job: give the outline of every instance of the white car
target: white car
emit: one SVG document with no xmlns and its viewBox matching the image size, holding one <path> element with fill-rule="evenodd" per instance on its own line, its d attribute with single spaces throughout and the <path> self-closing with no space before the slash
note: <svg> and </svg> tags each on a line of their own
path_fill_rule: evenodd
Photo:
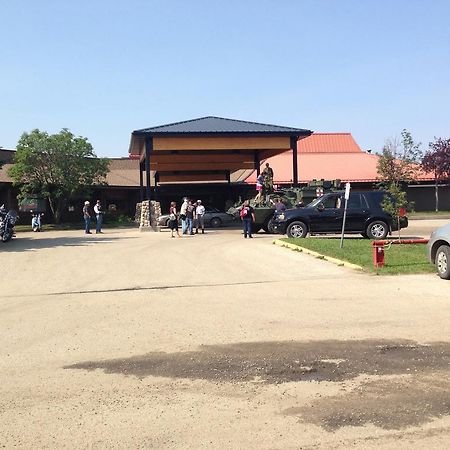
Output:
<svg viewBox="0 0 450 450">
<path fill-rule="evenodd" d="M 437 229 L 431 234 L 427 247 L 428 257 L 431 263 L 435 264 L 439 276 L 444 279 L 450 279 L 450 223 Z"/>
<path fill-rule="evenodd" d="M 234 217 L 230 214 L 223 212 L 215 208 L 210 207 L 206 207 L 204 218 L 206 228 L 207 227 L 214 227 L 214 228 L 223 226 L 228 225 L 234 221 Z M 162 215 L 157 219 L 158 225 L 163 226 L 168 226 L 169 218 L 169 214 L 164 214 L 166 215 Z"/>
</svg>

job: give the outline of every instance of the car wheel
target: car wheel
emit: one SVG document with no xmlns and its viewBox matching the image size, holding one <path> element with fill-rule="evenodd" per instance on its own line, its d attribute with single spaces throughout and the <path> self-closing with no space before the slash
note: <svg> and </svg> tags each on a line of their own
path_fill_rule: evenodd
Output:
<svg viewBox="0 0 450 450">
<path fill-rule="evenodd" d="M 385 222 L 381 221 L 374 221 L 368 225 L 366 232 L 367 236 L 371 239 L 376 240 L 384 239 L 387 235 L 389 230 L 388 226 Z"/>
<path fill-rule="evenodd" d="M 308 232 L 308 230 L 306 224 L 302 222 L 298 221 L 293 221 L 295 222 L 290 223 L 288 227 L 287 228 L 286 233 L 288 237 L 295 238 L 305 238 Z"/>
<path fill-rule="evenodd" d="M 212 227 L 216 228 L 221 226 L 222 224 L 222 220 L 220 218 L 216 217 L 215 217 L 211 219 L 210 223 L 211 227 Z"/>
<path fill-rule="evenodd" d="M 272 218 L 268 218 L 264 224 L 262 225 L 262 229 L 267 233 L 272 234 L 274 233 L 273 226 L 273 220 Z"/>
<path fill-rule="evenodd" d="M 442 279 L 450 279 L 450 246 L 446 245 L 441 245 L 438 249 L 436 253 L 435 262 L 438 274 Z"/>
<path fill-rule="evenodd" d="M 267 226 L 267 232 L 271 234 L 275 234 L 274 225 L 274 219 L 272 218 L 268 221 Z"/>
</svg>

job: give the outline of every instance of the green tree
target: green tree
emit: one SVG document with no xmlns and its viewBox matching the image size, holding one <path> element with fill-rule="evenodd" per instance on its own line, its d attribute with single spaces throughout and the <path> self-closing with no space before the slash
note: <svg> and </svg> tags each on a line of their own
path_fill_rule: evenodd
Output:
<svg viewBox="0 0 450 450">
<path fill-rule="evenodd" d="M 108 171 L 108 160 L 97 158 L 90 143 L 83 137 L 75 137 L 68 129 L 62 129 L 59 133 L 51 135 L 45 132 L 36 129 L 28 133 L 23 133 L 17 145 L 14 165 L 10 168 L 9 173 L 15 184 L 20 186 L 20 192 L 23 197 L 29 194 L 41 195 L 47 198 L 56 223 L 60 222 L 62 212 L 69 199 L 80 194 L 89 187 L 98 184 L 104 184 L 106 175 Z"/>
<path fill-rule="evenodd" d="M 393 183 L 398 186 L 402 184 L 416 180 L 421 169 L 420 164 L 422 153 L 420 149 L 420 143 L 415 143 L 410 132 L 404 129 L 401 133 L 401 139 L 390 139 L 386 140 L 377 164 L 378 175 L 382 181 L 389 185 Z"/>
<path fill-rule="evenodd" d="M 425 171 L 433 174 L 435 183 L 435 208 L 436 212 L 439 211 L 439 189 L 438 191 L 439 182 L 448 181 L 450 180 L 450 139 L 435 138 L 435 141 L 429 143 L 429 150 L 425 154 L 422 161 L 422 166 Z"/>
<path fill-rule="evenodd" d="M 407 199 L 406 193 L 403 188 L 409 182 L 416 180 L 421 168 L 419 163 L 422 156 L 422 152 L 420 148 L 420 143 L 414 142 L 411 133 L 404 129 L 401 133 L 401 139 L 386 140 L 382 153 L 378 160 L 377 167 L 378 175 L 381 181 L 380 187 L 389 192 L 391 196 L 385 196 L 382 205 L 383 209 L 393 217 L 393 220 L 399 221 L 399 210 L 410 206 Z"/>
</svg>

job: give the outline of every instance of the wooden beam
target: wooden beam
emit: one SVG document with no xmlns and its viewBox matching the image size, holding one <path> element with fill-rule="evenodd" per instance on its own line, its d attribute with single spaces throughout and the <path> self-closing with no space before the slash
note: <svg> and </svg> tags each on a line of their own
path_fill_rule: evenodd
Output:
<svg viewBox="0 0 450 450">
<path fill-rule="evenodd" d="M 212 174 L 161 174 L 160 172 L 159 179 L 159 183 L 181 182 L 185 182 L 218 181 L 226 181 L 226 173 Z"/>
<path fill-rule="evenodd" d="M 289 137 L 265 136 L 257 137 L 209 136 L 202 137 L 194 136 L 185 136 L 181 137 L 154 137 L 153 148 L 155 152 L 159 150 L 223 150 L 238 149 L 242 150 L 284 148 L 289 148 Z"/>
<path fill-rule="evenodd" d="M 178 171 L 182 172 L 203 171 L 207 170 L 210 171 L 215 171 L 219 170 L 224 171 L 244 169 L 254 169 L 254 165 L 253 162 L 239 163 L 180 163 L 176 162 L 170 163 L 154 163 L 152 160 L 151 165 L 151 170 L 155 170 L 159 172 L 163 172 Z"/>
<path fill-rule="evenodd" d="M 232 163 L 249 162 L 253 162 L 253 155 L 250 151 L 245 154 L 214 154 L 214 152 L 209 152 L 209 154 L 203 154 L 199 155 L 178 153 L 176 154 L 167 154 L 161 155 L 156 152 L 152 154 L 152 162 L 158 163 L 224 163 L 228 162 Z"/>
<path fill-rule="evenodd" d="M 289 147 L 290 148 L 278 149 L 263 150 L 259 152 L 260 160 L 261 161 L 274 156 L 288 152 L 290 153 L 291 148 Z"/>
</svg>

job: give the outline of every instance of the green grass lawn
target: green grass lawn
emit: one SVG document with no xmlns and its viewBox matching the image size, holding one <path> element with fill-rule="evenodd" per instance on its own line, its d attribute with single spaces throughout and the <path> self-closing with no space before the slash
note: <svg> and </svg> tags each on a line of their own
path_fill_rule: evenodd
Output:
<svg viewBox="0 0 450 450">
<path fill-rule="evenodd" d="M 339 248 L 340 238 L 283 238 L 282 241 L 312 250 L 321 254 L 343 260 L 361 266 L 364 270 L 377 273 L 382 275 L 387 274 L 405 274 L 435 272 L 434 266 L 428 262 L 426 255 L 426 246 L 423 244 L 415 244 L 393 245 L 388 249 L 385 250 L 385 267 L 380 269 L 375 269 L 373 265 L 373 253 L 372 240 L 356 238 L 345 239 L 343 249 Z"/>
</svg>

